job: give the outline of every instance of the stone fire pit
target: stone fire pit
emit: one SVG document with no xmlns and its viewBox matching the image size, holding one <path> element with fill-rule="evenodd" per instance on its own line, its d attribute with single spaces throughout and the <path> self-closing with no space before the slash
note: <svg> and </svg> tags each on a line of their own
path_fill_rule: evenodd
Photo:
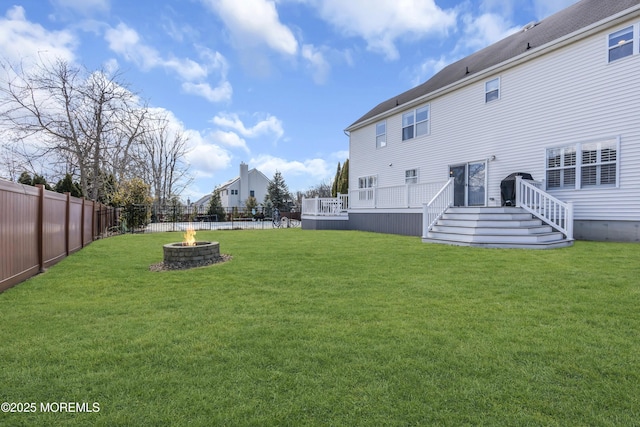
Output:
<svg viewBox="0 0 640 427">
<path fill-rule="evenodd" d="M 221 256 L 218 242 L 199 241 L 192 245 L 186 245 L 180 242 L 176 243 L 170 243 L 163 246 L 164 256 L 163 269 L 183 269 L 204 266 L 223 261 L 223 257 Z"/>
</svg>

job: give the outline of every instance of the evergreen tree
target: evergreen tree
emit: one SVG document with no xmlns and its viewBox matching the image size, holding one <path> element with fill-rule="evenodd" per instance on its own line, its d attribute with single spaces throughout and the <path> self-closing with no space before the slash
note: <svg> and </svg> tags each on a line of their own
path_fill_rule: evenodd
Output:
<svg viewBox="0 0 640 427">
<path fill-rule="evenodd" d="M 349 188 L 349 158 L 344 163 L 340 172 L 340 175 L 337 187 L 337 193 L 344 194 L 348 194 Z"/>
<path fill-rule="evenodd" d="M 24 171 L 18 179 L 18 183 L 26 185 L 34 186 L 38 184 L 42 184 L 46 190 L 52 190 L 51 186 L 47 182 L 43 175 L 34 174 L 33 179 L 28 172 Z"/>
<path fill-rule="evenodd" d="M 224 207 L 222 206 L 220 194 L 220 189 L 216 188 L 213 192 L 209 204 L 207 211 L 207 215 L 216 216 L 216 221 L 224 221 L 226 217 L 226 213 Z"/>
<path fill-rule="evenodd" d="M 338 163 L 336 173 L 333 181 L 331 191 L 331 195 L 332 197 L 336 197 L 338 192 L 338 184 L 340 179 L 341 169 L 341 165 L 339 161 Z"/>
<path fill-rule="evenodd" d="M 18 179 L 18 183 L 25 185 L 33 185 L 32 178 L 30 174 L 24 170 Z"/>
<path fill-rule="evenodd" d="M 32 185 L 34 186 L 38 184 L 39 184 L 43 185 L 46 190 L 52 190 L 51 186 L 47 183 L 46 179 L 43 175 L 34 174 L 33 180 L 32 181 Z"/>
<path fill-rule="evenodd" d="M 265 206 L 267 201 L 270 201 L 273 207 L 277 208 L 281 211 L 287 211 L 287 201 L 291 199 L 290 193 L 282 175 L 279 171 L 276 171 L 273 178 L 269 184 L 267 188 L 267 194 L 265 198 Z"/>
<path fill-rule="evenodd" d="M 79 185 L 76 181 L 75 184 L 72 180 L 72 176 L 68 173 L 67 173 L 64 178 L 57 183 L 55 187 L 55 191 L 59 193 L 63 193 L 70 192 L 71 196 L 78 197 L 82 197 L 82 193 Z"/>
<path fill-rule="evenodd" d="M 245 206 L 245 212 L 247 216 L 250 216 L 254 214 L 252 212 L 255 208 L 256 212 L 257 210 L 258 203 L 256 197 L 250 196 L 246 199 Z"/>
</svg>

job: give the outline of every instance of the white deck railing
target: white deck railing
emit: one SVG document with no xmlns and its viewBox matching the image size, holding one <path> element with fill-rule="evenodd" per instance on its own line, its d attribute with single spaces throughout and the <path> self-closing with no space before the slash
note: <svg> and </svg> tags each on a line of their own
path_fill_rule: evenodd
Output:
<svg viewBox="0 0 640 427">
<path fill-rule="evenodd" d="M 423 238 L 427 237 L 428 233 L 448 208 L 453 205 L 454 199 L 454 179 L 450 178 L 447 182 L 429 202 L 423 205 Z"/>
<path fill-rule="evenodd" d="M 311 199 L 303 198 L 302 203 L 302 215 L 319 216 L 347 216 L 348 202 L 348 195 L 344 195 L 338 194 L 338 197 L 334 198 L 313 198 Z"/>
<path fill-rule="evenodd" d="M 568 240 L 573 240 L 573 206 L 571 202 L 563 202 L 540 189 L 533 183 L 522 179 L 519 175 L 516 178 L 516 206 L 520 207 L 526 210 L 564 234 Z"/>
<path fill-rule="evenodd" d="M 428 183 L 409 184 L 385 187 L 379 187 L 351 190 L 349 194 L 350 196 L 350 209 L 365 208 L 419 208 L 425 203 L 429 202 L 437 192 L 441 189 L 445 182 Z"/>
</svg>

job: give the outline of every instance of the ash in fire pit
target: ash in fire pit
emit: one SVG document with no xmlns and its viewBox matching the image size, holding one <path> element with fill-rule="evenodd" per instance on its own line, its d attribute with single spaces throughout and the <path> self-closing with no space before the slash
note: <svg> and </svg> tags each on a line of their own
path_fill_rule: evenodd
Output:
<svg viewBox="0 0 640 427">
<path fill-rule="evenodd" d="M 150 270 L 168 270 L 185 269 L 206 266 L 215 263 L 226 261 L 230 257 L 220 254 L 219 242 L 195 241 L 195 232 L 190 227 L 185 234 L 185 242 L 170 243 L 163 246 L 164 258 L 163 263 L 150 266 Z"/>
</svg>

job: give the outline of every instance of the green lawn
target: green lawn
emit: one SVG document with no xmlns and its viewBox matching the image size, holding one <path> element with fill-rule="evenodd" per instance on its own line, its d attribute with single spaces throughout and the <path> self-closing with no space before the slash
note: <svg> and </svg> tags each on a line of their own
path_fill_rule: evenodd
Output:
<svg viewBox="0 0 640 427">
<path fill-rule="evenodd" d="M 36 413 L 0 413 L 0 425 L 103 425 L 107 426 L 178 425 L 336 425 L 428 425 L 627 426 L 640 424 L 640 244 L 577 242 L 573 247 L 546 251 L 484 249 L 422 244 L 419 238 L 358 232 L 290 230 L 198 232 L 197 240 L 217 240 L 231 262 L 186 271 L 150 272 L 149 265 L 162 261 L 162 244 L 181 240 L 181 234 L 124 235 L 95 242 L 37 277 L 0 294 L 0 402 L 36 403 Z M 40 402 L 97 402 L 99 413 L 41 413 Z"/>
</svg>

